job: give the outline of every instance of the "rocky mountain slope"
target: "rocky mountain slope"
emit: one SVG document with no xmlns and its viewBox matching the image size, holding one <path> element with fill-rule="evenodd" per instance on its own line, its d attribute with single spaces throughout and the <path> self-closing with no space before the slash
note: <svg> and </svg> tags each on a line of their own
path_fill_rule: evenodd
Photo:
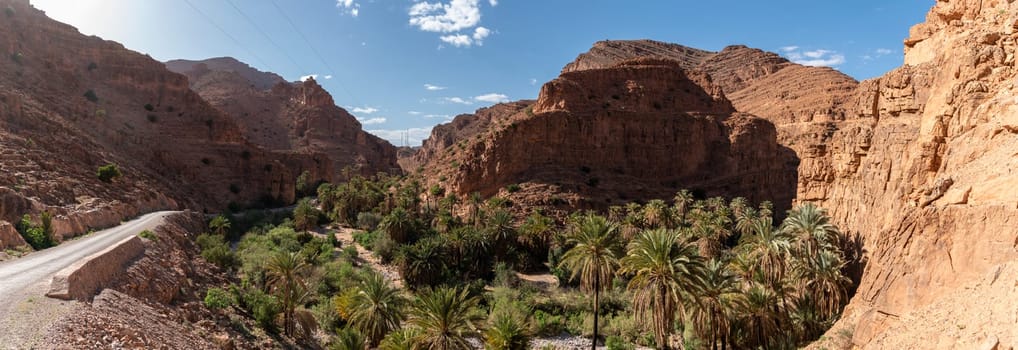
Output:
<svg viewBox="0 0 1018 350">
<path fill-rule="evenodd" d="M 568 71 L 544 86 L 537 101 L 498 105 L 469 116 L 461 116 L 446 126 L 437 127 L 418 155 L 430 162 L 424 169 L 427 178 L 458 194 L 478 193 L 488 197 L 512 185 L 518 185 L 523 189 L 514 199 L 536 205 L 601 208 L 633 200 L 668 197 L 684 186 L 712 195 L 745 196 L 753 200 L 775 200 L 780 208 L 787 208 L 795 192 L 795 159 L 791 151 L 778 146 L 774 126 L 765 120 L 737 112 L 710 76 L 701 71 L 684 69 L 681 61 L 656 59 L 634 59 L 605 68 Z"/>
<path fill-rule="evenodd" d="M 273 151 L 293 152 L 312 155 L 316 160 L 327 160 L 331 162 L 332 172 L 326 181 L 342 180 L 344 168 L 350 168 L 361 175 L 373 175 L 377 173 L 398 171 L 399 166 L 396 162 L 396 148 L 386 141 L 364 131 L 355 117 L 336 105 L 331 96 L 313 78 L 303 82 L 286 82 L 278 75 L 258 71 L 232 58 L 215 58 L 201 61 L 178 60 L 167 62 L 167 68 L 187 76 L 192 89 L 214 106 L 232 116 L 237 122 L 244 136 L 253 143 Z"/>
<path fill-rule="evenodd" d="M 13 222 L 25 213 L 54 212 L 54 228 L 58 237 L 118 223 L 126 217 L 155 209 L 184 207 L 219 211 L 231 203 L 248 203 L 262 200 L 284 202 L 294 199 L 294 178 L 304 169 L 319 177 L 332 171 L 327 164 L 320 164 L 310 157 L 272 153 L 248 141 L 235 120 L 206 102 L 189 88 L 187 77 L 166 70 L 163 64 L 113 42 L 80 34 L 75 28 L 52 20 L 23 0 L 5 0 L 0 3 L 6 10 L 0 17 L 0 169 L 0 221 Z M 124 175 L 107 184 L 96 177 L 97 167 L 109 163 L 117 164 Z"/>
</svg>

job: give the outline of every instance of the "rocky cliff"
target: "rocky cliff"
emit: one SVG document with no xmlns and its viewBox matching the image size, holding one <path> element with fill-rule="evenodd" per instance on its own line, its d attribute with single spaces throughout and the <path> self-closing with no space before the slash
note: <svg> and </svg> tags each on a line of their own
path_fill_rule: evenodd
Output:
<svg viewBox="0 0 1018 350">
<path fill-rule="evenodd" d="M 543 86 L 538 100 L 531 105 L 525 102 L 497 106 L 436 129 L 419 154 L 439 153 L 424 170 L 427 175 L 460 195 L 477 192 L 485 196 L 493 195 L 509 185 L 520 184 L 524 191 L 514 199 L 537 205 L 567 204 L 572 207 L 601 208 L 630 201 L 671 196 L 681 188 L 699 189 L 710 195 L 746 196 L 754 200 L 774 199 L 780 208 L 787 208 L 795 192 L 795 161 L 792 151 L 778 146 L 775 127 L 765 120 L 737 112 L 718 87 L 705 72 L 683 69 L 683 62 L 667 59 L 634 59 L 605 68 L 568 71 Z M 455 134 L 450 130 L 465 130 L 468 126 L 480 130 Z"/>
<path fill-rule="evenodd" d="M 699 67 L 714 76 L 738 110 L 757 114 L 777 124 L 780 143 L 795 150 L 800 159 L 797 201 L 815 201 L 831 210 L 844 232 L 861 237 L 867 260 L 860 286 L 843 319 L 828 338 L 850 333 L 851 344 L 868 348 L 985 348 L 1018 346 L 1018 325 L 1006 300 L 1014 300 L 1018 293 L 1014 286 L 1018 213 L 1018 192 L 1013 189 L 1018 177 L 1018 100 L 1015 96 L 1015 42 L 1018 37 L 1018 3 L 1002 1 L 938 1 L 924 23 L 914 27 L 905 43 L 905 66 L 860 84 L 829 69 L 804 67 L 788 63 L 775 55 L 742 47 L 731 47 L 703 60 Z"/>
<path fill-rule="evenodd" d="M 245 137 L 252 142 L 269 150 L 313 155 L 316 159 L 326 159 L 331 162 L 332 173 L 322 180 L 331 181 L 343 180 L 343 169 L 349 168 L 362 175 L 373 175 L 377 173 L 398 171 L 396 148 L 386 141 L 364 131 L 356 118 L 335 104 L 331 95 L 322 88 L 313 78 L 303 82 L 286 82 L 277 75 L 259 71 L 231 58 L 217 58 L 201 61 L 174 60 L 166 63 L 167 68 L 187 76 L 192 89 L 214 106 L 234 117 Z"/>
<path fill-rule="evenodd" d="M 319 174 L 329 170 L 310 158 L 273 154 L 247 141 L 234 119 L 211 106 L 189 88 L 187 77 L 166 70 L 162 63 L 112 42 L 80 34 L 75 28 L 53 21 L 23 0 L 0 0 L 5 12 L 0 19 L 0 107 L 0 220 L 15 221 L 24 213 L 54 212 L 54 228 L 58 237 L 116 224 L 125 218 L 148 210 L 183 207 L 214 210 L 225 208 L 228 203 L 247 203 L 260 200 L 293 201 L 295 176 L 304 169 Z M 107 183 L 97 179 L 96 168 L 107 163 L 117 164 L 124 176 Z"/>
</svg>

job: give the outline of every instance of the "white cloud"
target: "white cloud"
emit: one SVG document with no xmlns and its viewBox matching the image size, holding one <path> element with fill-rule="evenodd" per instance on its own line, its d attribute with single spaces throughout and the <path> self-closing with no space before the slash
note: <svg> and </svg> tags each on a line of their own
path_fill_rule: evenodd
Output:
<svg viewBox="0 0 1018 350">
<path fill-rule="evenodd" d="M 423 113 L 416 111 L 409 111 L 408 114 L 411 115 L 420 115 Z"/>
<path fill-rule="evenodd" d="M 317 80 L 318 76 L 317 74 L 312 74 L 308 75 L 302 76 L 298 79 L 302 82 L 304 82 L 310 79 L 312 79 Z"/>
<path fill-rule="evenodd" d="M 440 36 L 440 40 L 456 47 L 468 47 L 472 45 L 472 41 L 470 37 L 462 34 L 457 34 L 453 35 L 448 35 Z"/>
<path fill-rule="evenodd" d="M 360 4 L 353 0 L 337 0 L 336 7 L 339 8 L 354 17 L 357 17 L 359 14 Z"/>
<path fill-rule="evenodd" d="M 375 118 L 369 118 L 365 119 L 359 118 L 357 119 L 361 124 L 366 125 L 381 124 L 386 122 L 388 118 L 381 117 L 377 117 Z"/>
<path fill-rule="evenodd" d="M 888 55 L 893 53 L 894 51 L 890 49 L 883 48 L 879 48 L 874 51 L 879 55 Z"/>
<path fill-rule="evenodd" d="M 479 46 L 483 45 L 483 40 L 491 34 L 491 30 L 484 27 L 477 27 L 472 35 L 468 36 L 464 34 L 455 34 L 440 36 L 440 40 L 456 47 L 469 47 L 473 45 Z"/>
<path fill-rule="evenodd" d="M 446 2 L 416 2 L 408 11 L 410 25 L 414 26 L 425 32 L 444 33 L 438 38 L 443 42 L 458 47 L 483 46 L 483 41 L 493 32 L 489 29 L 480 26 L 481 14 L 479 0 L 450 0 Z M 489 5 L 494 6 L 498 4 L 497 0 L 489 0 Z M 445 46 L 439 45 L 438 50 Z"/>
<path fill-rule="evenodd" d="M 324 79 L 328 80 L 333 78 L 333 76 L 331 75 L 326 75 L 325 74 Z"/>
<path fill-rule="evenodd" d="M 453 118 L 452 116 L 448 115 L 440 114 L 442 115 L 436 114 L 428 114 L 423 116 L 424 118 L 433 119 L 437 119 L 452 120 Z"/>
<path fill-rule="evenodd" d="M 474 97 L 475 100 L 484 102 L 495 103 L 507 102 L 509 100 L 507 95 L 503 94 L 495 93 L 490 93 L 488 94 L 482 95 Z"/>
<path fill-rule="evenodd" d="M 780 49 L 791 62 L 807 66 L 837 66 L 846 62 L 845 56 L 835 51 L 824 49 L 818 49 L 810 51 L 800 51 L 798 46 L 788 46 Z"/>
<path fill-rule="evenodd" d="M 473 104 L 471 101 L 463 99 L 459 97 L 447 97 L 442 100 L 448 102 L 460 104 L 469 105 Z"/>
<path fill-rule="evenodd" d="M 478 0 L 453 0 L 445 4 L 441 3 L 421 2 L 415 4 L 410 8 L 409 13 L 410 18 L 409 23 L 423 31 L 449 33 L 458 31 L 476 26 L 480 22 L 481 14 L 479 7 Z"/>
<path fill-rule="evenodd" d="M 364 106 L 366 107 L 355 107 L 351 110 L 355 113 L 370 114 L 380 111 L 376 108 L 371 107 L 367 106 Z"/>
<path fill-rule="evenodd" d="M 531 78 L 530 81 L 530 85 L 536 85 L 538 82 L 536 78 Z"/>
<path fill-rule="evenodd" d="M 422 141 L 430 136 L 431 130 L 431 126 L 426 128 L 393 129 L 382 129 L 366 130 L 370 133 L 387 140 L 394 145 L 401 146 L 405 144 L 409 146 L 417 146 L 421 145 Z"/>
<path fill-rule="evenodd" d="M 431 84 L 424 84 L 425 89 L 431 91 L 436 91 L 443 90 L 447 89 L 447 87 L 439 86 Z"/>
</svg>

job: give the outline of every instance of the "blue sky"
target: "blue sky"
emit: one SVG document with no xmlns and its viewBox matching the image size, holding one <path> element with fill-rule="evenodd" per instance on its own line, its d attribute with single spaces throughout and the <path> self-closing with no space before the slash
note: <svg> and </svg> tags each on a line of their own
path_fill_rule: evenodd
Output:
<svg viewBox="0 0 1018 350">
<path fill-rule="evenodd" d="M 911 26 L 922 21 L 933 0 L 784 1 L 586 0 L 188 0 L 30 0 L 55 19 L 73 25 L 86 34 L 97 35 L 161 60 L 232 56 L 259 69 L 277 73 L 292 81 L 313 74 L 341 105 L 357 116 L 368 130 L 401 146 L 401 133 L 409 131 L 411 145 L 418 145 L 434 125 L 501 100 L 536 99 L 541 84 L 556 77 L 561 68 L 600 39 L 654 39 L 714 51 L 736 43 L 780 53 L 794 61 L 831 66 L 860 80 L 878 76 L 902 64 L 902 42 Z"/>
</svg>

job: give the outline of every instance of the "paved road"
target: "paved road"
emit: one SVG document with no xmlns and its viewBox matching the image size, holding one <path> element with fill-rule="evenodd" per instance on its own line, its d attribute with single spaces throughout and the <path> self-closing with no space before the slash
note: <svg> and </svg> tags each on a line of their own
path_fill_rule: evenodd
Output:
<svg viewBox="0 0 1018 350">
<path fill-rule="evenodd" d="M 98 252 L 112 245 L 129 236 L 137 234 L 146 229 L 150 230 L 163 223 L 165 217 L 178 212 L 172 211 L 162 211 L 148 214 L 115 227 L 96 232 L 88 236 L 66 242 L 51 248 L 29 254 L 25 256 L 0 263 L 0 319 L 8 312 L 7 307 L 22 298 L 36 295 L 41 296 L 46 291 L 51 278 L 54 274 L 66 267 L 88 256 Z"/>
</svg>

